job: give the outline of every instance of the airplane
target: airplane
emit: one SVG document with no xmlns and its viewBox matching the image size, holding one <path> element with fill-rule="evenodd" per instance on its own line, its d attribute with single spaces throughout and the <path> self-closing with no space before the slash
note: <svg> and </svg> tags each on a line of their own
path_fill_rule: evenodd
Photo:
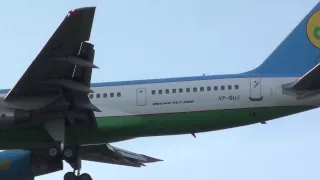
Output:
<svg viewBox="0 0 320 180">
<path fill-rule="evenodd" d="M 216 75 L 113 82 L 91 83 L 92 70 L 98 67 L 94 63 L 94 45 L 89 42 L 96 7 L 87 7 L 71 10 L 34 60 L 12 89 L 0 90 L 0 141 L 1 147 L 4 151 L 0 153 L 0 177 L 8 179 L 33 179 L 37 176 L 52 173 L 63 169 L 63 161 L 67 162 L 75 171 L 64 174 L 64 180 L 92 180 L 91 175 L 80 173 L 82 160 L 136 167 L 140 167 L 148 163 L 157 162 L 162 160 L 143 155 L 134 153 L 109 145 L 112 143 L 142 137 L 187 134 L 192 134 L 195 138 L 197 133 L 226 129 L 258 123 L 266 124 L 267 121 L 317 108 L 320 104 L 320 2 L 315 6 L 261 65 L 252 70 L 237 74 Z"/>
</svg>

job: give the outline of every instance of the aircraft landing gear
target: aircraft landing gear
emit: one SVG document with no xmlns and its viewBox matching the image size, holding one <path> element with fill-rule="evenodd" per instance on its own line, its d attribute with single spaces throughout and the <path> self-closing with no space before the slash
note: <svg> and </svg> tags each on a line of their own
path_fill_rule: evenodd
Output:
<svg viewBox="0 0 320 180">
<path fill-rule="evenodd" d="M 64 180 L 76 180 L 77 176 L 72 172 L 67 172 L 64 176 Z"/>
<path fill-rule="evenodd" d="M 77 148 L 67 148 L 63 150 L 62 155 L 63 153 L 63 158 L 74 170 L 74 172 L 69 172 L 65 174 L 64 179 L 65 180 L 93 180 L 90 175 L 86 173 L 80 174 L 81 164 L 81 160 L 79 154 L 79 147 L 75 147 Z"/>
<path fill-rule="evenodd" d="M 92 180 L 91 176 L 89 174 L 85 173 L 84 173 L 79 176 L 75 175 L 75 173 L 71 172 L 69 172 L 64 175 L 64 180 Z"/>
<path fill-rule="evenodd" d="M 79 151 L 79 146 L 66 147 L 62 149 L 58 146 L 54 146 L 54 147 L 49 148 L 47 152 L 50 159 L 57 159 L 64 160 L 75 170 L 72 172 L 67 172 L 64 176 L 64 180 L 93 180 L 90 175 L 86 173 L 80 174 L 81 165 L 81 161 Z"/>
<path fill-rule="evenodd" d="M 79 179 L 82 180 L 92 180 L 91 176 L 89 174 L 85 173 L 84 173 L 80 175 Z"/>
</svg>

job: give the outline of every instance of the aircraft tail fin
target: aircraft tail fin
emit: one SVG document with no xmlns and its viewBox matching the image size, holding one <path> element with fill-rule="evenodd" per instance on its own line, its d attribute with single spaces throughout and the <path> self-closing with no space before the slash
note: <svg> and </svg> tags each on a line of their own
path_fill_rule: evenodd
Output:
<svg viewBox="0 0 320 180">
<path fill-rule="evenodd" d="M 280 76 L 302 76 L 319 63 L 320 63 L 320 1 L 305 17 L 294 29 L 284 40 L 260 66 L 246 73 L 254 74 L 263 76 L 267 75 Z"/>
</svg>

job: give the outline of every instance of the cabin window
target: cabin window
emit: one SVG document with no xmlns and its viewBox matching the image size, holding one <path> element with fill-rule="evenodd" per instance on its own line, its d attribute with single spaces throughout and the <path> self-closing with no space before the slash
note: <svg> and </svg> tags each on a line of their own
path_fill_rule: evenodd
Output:
<svg viewBox="0 0 320 180">
<path fill-rule="evenodd" d="M 162 90 L 158 90 L 158 94 L 162 94 Z"/>
<path fill-rule="evenodd" d="M 193 92 L 197 92 L 197 88 L 195 86 L 193 89 Z"/>
<path fill-rule="evenodd" d="M 190 92 L 190 88 L 188 88 L 187 87 L 186 92 Z"/>
<path fill-rule="evenodd" d="M 117 97 L 121 97 L 121 93 L 119 92 L 117 92 Z"/>
<path fill-rule="evenodd" d="M 235 85 L 235 89 L 239 89 L 239 85 Z"/>
<path fill-rule="evenodd" d="M 207 91 L 211 91 L 211 87 L 209 85 L 207 88 Z"/>
<path fill-rule="evenodd" d="M 167 94 L 169 94 L 169 89 L 166 89 L 165 92 Z"/>
<path fill-rule="evenodd" d="M 100 93 L 98 93 L 97 95 L 96 93 L 96 98 L 100 98 Z"/>
<path fill-rule="evenodd" d="M 183 89 L 181 88 L 179 88 L 179 93 L 183 93 Z"/>
<path fill-rule="evenodd" d="M 155 95 L 156 91 L 154 90 L 152 90 L 152 95 Z"/>
<path fill-rule="evenodd" d="M 176 89 L 172 89 L 172 93 L 176 93 Z"/>
<path fill-rule="evenodd" d="M 217 91 L 218 89 L 218 87 L 216 86 L 214 86 L 214 90 Z"/>
<path fill-rule="evenodd" d="M 200 90 L 201 92 L 204 91 L 204 87 L 200 87 Z"/>
<path fill-rule="evenodd" d="M 92 94 L 90 94 L 89 97 L 91 99 L 93 99 L 94 95 Z"/>
<path fill-rule="evenodd" d="M 103 98 L 107 98 L 107 93 L 104 93 L 103 96 Z"/>
<path fill-rule="evenodd" d="M 225 86 L 221 86 L 221 90 L 225 90 Z"/>
<path fill-rule="evenodd" d="M 110 97 L 114 98 L 112 97 L 114 97 L 114 93 L 110 93 Z"/>
<path fill-rule="evenodd" d="M 228 90 L 231 90 L 232 88 L 232 86 L 230 85 L 228 85 Z"/>
</svg>

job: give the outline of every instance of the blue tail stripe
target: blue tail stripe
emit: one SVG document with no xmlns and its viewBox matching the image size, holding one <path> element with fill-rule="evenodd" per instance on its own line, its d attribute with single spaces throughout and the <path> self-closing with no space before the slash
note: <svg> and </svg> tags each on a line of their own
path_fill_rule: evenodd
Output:
<svg viewBox="0 0 320 180">
<path fill-rule="evenodd" d="M 260 66 L 253 70 L 245 73 L 246 74 L 257 74 L 261 75 L 280 74 L 285 75 L 290 74 L 296 76 L 301 76 L 312 68 L 319 63 L 320 53 L 320 49 L 318 48 L 309 41 L 307 34 L 307 24 L 310 17 L 316 12 L 320 10 L 320 3 L 318 3 L 310 12 L 299 24 L 287 37 L 274 51 Z M 316 25 L 320 25 L 320 18 Z M 268 36 L 273 36 L 271 35 L 265 35 Z"/>
</svg>

